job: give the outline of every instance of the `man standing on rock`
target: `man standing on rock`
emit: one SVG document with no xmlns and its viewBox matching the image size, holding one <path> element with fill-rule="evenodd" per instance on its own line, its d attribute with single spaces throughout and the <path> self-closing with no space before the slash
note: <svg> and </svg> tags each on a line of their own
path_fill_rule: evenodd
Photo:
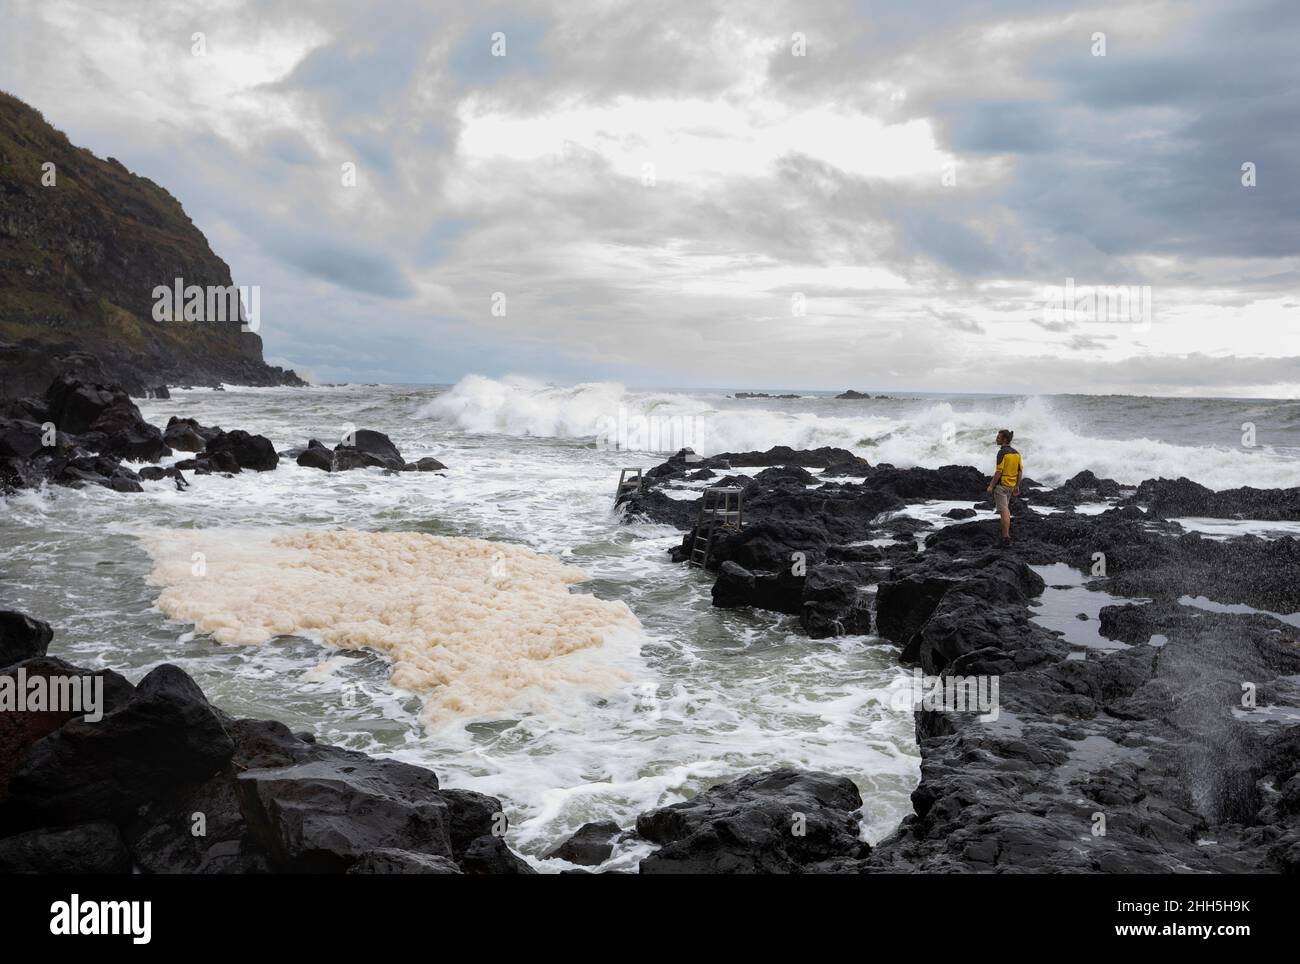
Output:
<svg viewBox="0 0 1300 964">
<path fill-rule="evenodd" d="M 999 447 L 995 470 L 986 491 L 993 494 L 995 507 L 1001 518 L 1002 546 L 1011 545 L 1010 526 L 1011 520 L 1009 502 L 1010 497 L 1019 495 L 1019 485 L 1022 473 L 1022 466 L 1020 453 L 1010 445 L 1014 433 L 1008 429 L 1000 429 L 996 437 L 996 443 Z"/>
</svg>

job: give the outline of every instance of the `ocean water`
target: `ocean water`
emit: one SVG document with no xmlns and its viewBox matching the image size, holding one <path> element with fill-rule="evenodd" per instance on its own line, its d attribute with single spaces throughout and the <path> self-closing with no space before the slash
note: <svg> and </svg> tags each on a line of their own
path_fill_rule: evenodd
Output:
<svg viewBox="0 0 1300 964">
<path fill-rule="evenodd" d="M 468 377 L 455 386 L 363 386 L 175 391 L 173 399 L 140 402 L 146 418 L 162 426 L 172 414 L 267 435 L 281 451 L 315 437 L 331 445 L 353 427 L 385 431 L 409 459 L 431 454 L 448 465 L 446 474 L 321 473 L 283 460 L 276 472 L 191 478 L 191 489 L 178 493 L 170 481 L 146 483 L 143 495 L 119 495 L 97 487 L 21 493 L 0 502 L 0 605 L 32 612 L 57 628 L 53 653 L 83 665 L 111 666 L 135 680 L 163 661 L 184 666 L 214 702 L 233 714 L 277 718 L 320 739 L 431 766 L 445 784 L 500 796 L 512 820 L 509 842 L 544 869 L 558 869 L 539 857 L 586 821 L 613 820 L 628 827 L 638 813 L 748 772 L 787 764 L 850 775 L 863 791 L 862 836 L 878 840 L 906 814 L 919 771 L 911 714 L 892 709 L 891 688 L 903 678 L 894 647 L 871 635 L 813 642 L 785 615 L 712 609 L 709 578 L 666 559 L 681 534 L 664 526 L 620 524 L 611 505 L 620 466 L 652 467 L 683 443 L 701 452 L 834 445 L 899 466 L 990 463 L 996 429 L 1013 428 L 1030 477 L 1052 485 L 1087 467 L 1125 483 L 1181 474 L 1213 487 L 1300 485 L 1300 403 L 1289 401 L 1080 397 L 905 396 L 849 402 L 822 394 L 790 399 L 733 399 L 720 392 L 630 391 L 613 384 L 553 387 L 526 380 Z M 640 624 L 633 638 L 619 637 L 595 654 L 622 682 L 590 689 L 569 684 L 508 710 L 426 718 L 420 694 L 393 686 L 388 661 L 371 651 L 327 645 L 317 632 L 278 636 L 258 645 L 224 645 L 161 612 L 146 541 L 150 533 L 216 529 L 226 543 L 254 545 L 269 534 L 319 529 L 425 533 L 515 543 L 583 569 L 591 578 L 573 590 L 626 605 Z M 640 854 L 635 848 L 617 852 L 608 868 L 633 868 Z M 911 510 L 937 526 L 947 504 Z"/>
</svg>

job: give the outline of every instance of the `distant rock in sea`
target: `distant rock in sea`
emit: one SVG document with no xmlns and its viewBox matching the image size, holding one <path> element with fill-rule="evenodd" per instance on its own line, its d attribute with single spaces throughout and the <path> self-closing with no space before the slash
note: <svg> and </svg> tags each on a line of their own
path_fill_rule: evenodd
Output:
<svg viewBox="0 0 1300 964">
<path fill-rule="evenodd" d="M 870 400 L 873 396 L 868 393 L 863 393 L 852 390 L 847 390 L 844 392 L 835 396 L 836 399 L 849 400 Z M 875 399 L 887 399 L 891 396 L 883 395 L 875 395 Z"/>
</svg>

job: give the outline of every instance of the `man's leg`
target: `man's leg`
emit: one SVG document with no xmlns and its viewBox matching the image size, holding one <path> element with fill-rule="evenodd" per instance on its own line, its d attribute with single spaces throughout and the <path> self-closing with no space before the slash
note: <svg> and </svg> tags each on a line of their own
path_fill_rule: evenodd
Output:
<svg viewBox="0 0 1300 964">
<path fill-rule="evenodd" d="M 1003 541 L 1009 540 L 1010 524 L 1009 492 L 1004 486 L 998 485 L 994 491 L 994 503 L 1001 520 L 1001 528 Z"/>
</svg>

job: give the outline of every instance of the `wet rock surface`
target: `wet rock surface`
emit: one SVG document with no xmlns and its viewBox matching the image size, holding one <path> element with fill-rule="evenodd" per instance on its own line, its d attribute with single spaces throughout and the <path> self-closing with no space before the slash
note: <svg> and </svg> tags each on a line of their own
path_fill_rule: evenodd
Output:
<svg viewBox="0 0 1300 964">
<path fill-rule="evenodd" d="M 349 437 L 331 449 L 316 439 L 311 439 L 305 448 L 294 453 L 297 465 L 329 472 L 337 472 L 374 467 L 390 472 L 427 472 L 445 470 L 446 466 L 435 458 L 423 457 L 415 462 L 407 462 L 400 451 L 387 435 L 373 430 L 362 429 L 351 433 Z"/>
<path fill-rule="evenodd" d="M 127 874 L 133 869 L 130 854 L 117 827 L 110 823 L 101 821 L 60 828 L 33 831 L 0 839 L 0 873 L 109 874 Z"/>
<path fill-rule="evenodd" d="M 77 488 L 91 483 L 123 493 L 143 492 L 142 481 L 173 480 L 178 490 L 189 486 L 182 472 L 235 474 L 243 470 L 266 471 L 275 469 L 279 458 L 267 438 L 240 430 L 229 431 L 201 426 L 195 419 L 172 418 L 162 430 L 144 420 L 137 406 L 120 386 L 85 381 L 66 373 L 55 379 L 41 398 L 32 397 L 0 403 L 0 492 L 52 484 Z M 195 454 L 170 466 L 150 465 L 136 471 L 122 462 L 157 462 L 172 455 L 174 450 Z"/>
<path fill-rule="evenodd" d="M 825 849 L 796 859 L 774 819 L 741 818 L 724 802 L 736 797 L 778 808 L 779 794 L 748 776 L 701 795 L 700 801 L 642 815 L 636 833 L 662 848 L 641 862 L 642 872 L 1096 872 L 1101 873 L 1298 872 L 1300 853 L 1300 629 L 1274 615 L 1300 612 L 1300 542 L 1291 537 L 1210 539 L 1169 520 L 1185 516 L 1279 520 L 1294 518 L 1298 489 L 1213 492 L 1187 480 L 1149 480 L 1134 489 L 1085 471 L 1053 489 L 1026 479 L 1013 506 L 1013 544 L 1004 548 L 979 471 L 958 465 L 929 470 L 873 466 L 859 482 L 803 476 L 811 460 L 740 481 L 745 491 L 745 529 L 719 533 L 711 547 L 715 606 L 753 606 L 796 614 L 810 637 L 874 630 L 900 647 L 900 659 L 932 683 L 984 685 L 994 712 L 921 703 L 915 714 L 923 777 L 913 796 L 914 814 L 869 852 L 853 837 L 832 834 Z M 1038 570 L 1060 564 L 1075 574 L 1067 581 L 1117 598 L 1099 609 L 1100 646 L 1074 643 L 1034 619 L 1054 591 Z M 624 503 L 626 516 L 692 529 L 699 507 L 665 493 L 689 490 L 679 453 Z M 975 508 L 947 511 L 941 527 L 895 515 L 899 507 L 929 500 L 966 501 Z M 684 562 L 695 532 L 690 531 L 671 557 Z M 1101 502 L 1112 508 L 1083 514 L 1076 507 Z"/>
<path fill-rule="evenodd" d="M 278 454 L 269 438 L 242 430 L 203 425 L 193 418 L 171 417 L 163 430 L 146 422 L 133 401 L 120 386 L 83 381 L 72 373 L 57 377 L 43 396 L 0 401 L 0 493 L 50 484 L 77 487 L 92 483 L 123 493 L 144 491 L 141 483 L 170 479 L 179 491 L 190 487 L 184 473 L 232 475 L 246 471 L 263 472 L 275 470 L 283 456 L 302 466 L 333 472 L 373 467 L 389 472 L 441 472 L 448 467 L 429 455 L 408 463 L 394 443 L 383 433 L 362 428 L 331 450 L 313 438 L 304 449 Z M 122 462 L 158 462 L 177 451 L 191 454 L 170 465 L 147 465 L 136 471 Z"/>
<path fill-rule="evenodd" d="M 110 671 L 91 672 L 42 654 L 0 668 L 0 695 L 7 681 L 72 677 L 100 680 L 103 717 L 93 721 L 90 713 L 11 708 L 0 714 L 0 872 L 151 873 L 534 873 L 501 839 L 508 826 L 500 800 L 473 791 L 442 789 L 433 771 L 302 738 L 278 722 L 232 718 L 210 704 L 188 674 L 170 664 L 157 667 L 135 686 Z M 18 648 L 19 653 L 39 647 L 44 632 L 19 621 L 19 630 L 38 641 Z"/>
<path fill-rule="evenodd" d="M 1293 538 L 1206 538 L 1170 520 L 1206 504 L 1199 486 L 1150 484 L 1128 489 L 1085 472 L 1055 489 L 1025 483 L 1026 498 L 1014 500 L 1013 545 L 1001 546 L 996 518 L 979 510 L 985 481 L 969 467 L 916 470 L 871 466 L 858 483 L 809 471 L 842 456 L 831 451 L 784 465 L 752 466 L 753 453 L 668 462 L 623 503 L 626 516 L 683 525 L 689 546 L 698 506 L 674 497 L 703 482 L 744 487 L 746 526 L 720 533 L 711 546 L 714 605 L 760 607 L 795 617 L 811 640 L 874 632 L 898 645 L 900 661 L 927 679 L 992 697 L 988 707 L 919 706 L 914 717 L 922 768 L 910 817 L 872 848 L 859 839 L 859 819 L 872 803 L 844 776 L 787 769 L 743 775 L 683 801 L 641 814 L 634 827 L 588 824 L 547 856 L 595 868 L 629 845 L 654 850 L 639 862 L 642 873 L 1087 872 L 1300 872 L 1300 629 L 1277 616 L 1300 611 L 1300 542 Z M 165 872 L 532 873 L 502 839 L 501 801 L 469 791 L 443 789 L 429 770 L 316 743 L 274 722 L 232 719 L 210 704 L 182 671 L 163 665 L 134 687 L 113 673 L 78 669 L 47 655 L 49 633 L 20 614 L 0 614 L 0 644 L 13 663 L 0 674 L 99 676 L 105 688 L 105 718 L 94 724 L 70 712 L 0 713 L 0 867 L 41 870 L 87 867 Z M 1096 643 L 1080 643 L 1041 622 L 1061 581 L 1103 594 Z M 909 517 L 900 510 L 932 499 L 975 504 L 973 515 Z M 397 459 L 380 438 L 353 448 L 373 459 Z M 1286 513 L 1291 489 L 1248 497 Z M 1112 506 L 1101 512 L 1075 510 L 1100 500 Z M 194 834 L 194 814 L 204 815 L 204 834 Z M 209 442 L 198 424 L 183 427 Z"/>
<path fill-rule="evenodd" d="M 1151 514 L 1158 517 L 1206 517 L 1228 519 L 1248 519 L 1265 521 L 1300 520 L 1300 488 L 1263 490 L 1250 487 L 1214 491 L 1185 478 L 1169 479 L 1145 480 L 1130 498 L 1131 503 L 1146 506 Z"/>
<path fill-rule="evenodd" d="M 641 814 L 636 821 L 636 835 L 661 847 L 639 863 L 641 874 L 689 873 L 789 873 L 809 870 L 820 862 L 837 857 L 866 858 L 871 848 L 859 840 L 855 813 L 862 805 L 861 795 L 851 780 L 819 772 L 786 769 L 751 775 L 712 788 L 688 801 Z"/>
<path fill-rule="evenodd" d="M 5 666 L 38 656 L 44 656 L 53 635 L 52 630 L 48 623 L 33 619 L 25 614 L 13 611 L 0 611 L 0 666 Z"/>
<path fill-rule="evenodd" d="M 609 821 L 585 824 L 568 839 L 545 855 L 545 859 L 560 859 L 582 866 L 596 866 L 609 859 L 613 852 L 615 843 L 625 833 L 616 823 Z"/>
<path fill-rule="evenodd" d="M 30 397 L 0 405 L 0 491 L 38 487 L 46 483 L 78 487 L 90 482 L 122 492 L 142 492 L 136 472 L 122 465 L 122 461 L 155 461 L 171 454 L 160 430 L 146 422 L 127 394 L 118 386 L 84 382 L 66 373 L 52 382 L 43 397 Z"/>
</svg>

